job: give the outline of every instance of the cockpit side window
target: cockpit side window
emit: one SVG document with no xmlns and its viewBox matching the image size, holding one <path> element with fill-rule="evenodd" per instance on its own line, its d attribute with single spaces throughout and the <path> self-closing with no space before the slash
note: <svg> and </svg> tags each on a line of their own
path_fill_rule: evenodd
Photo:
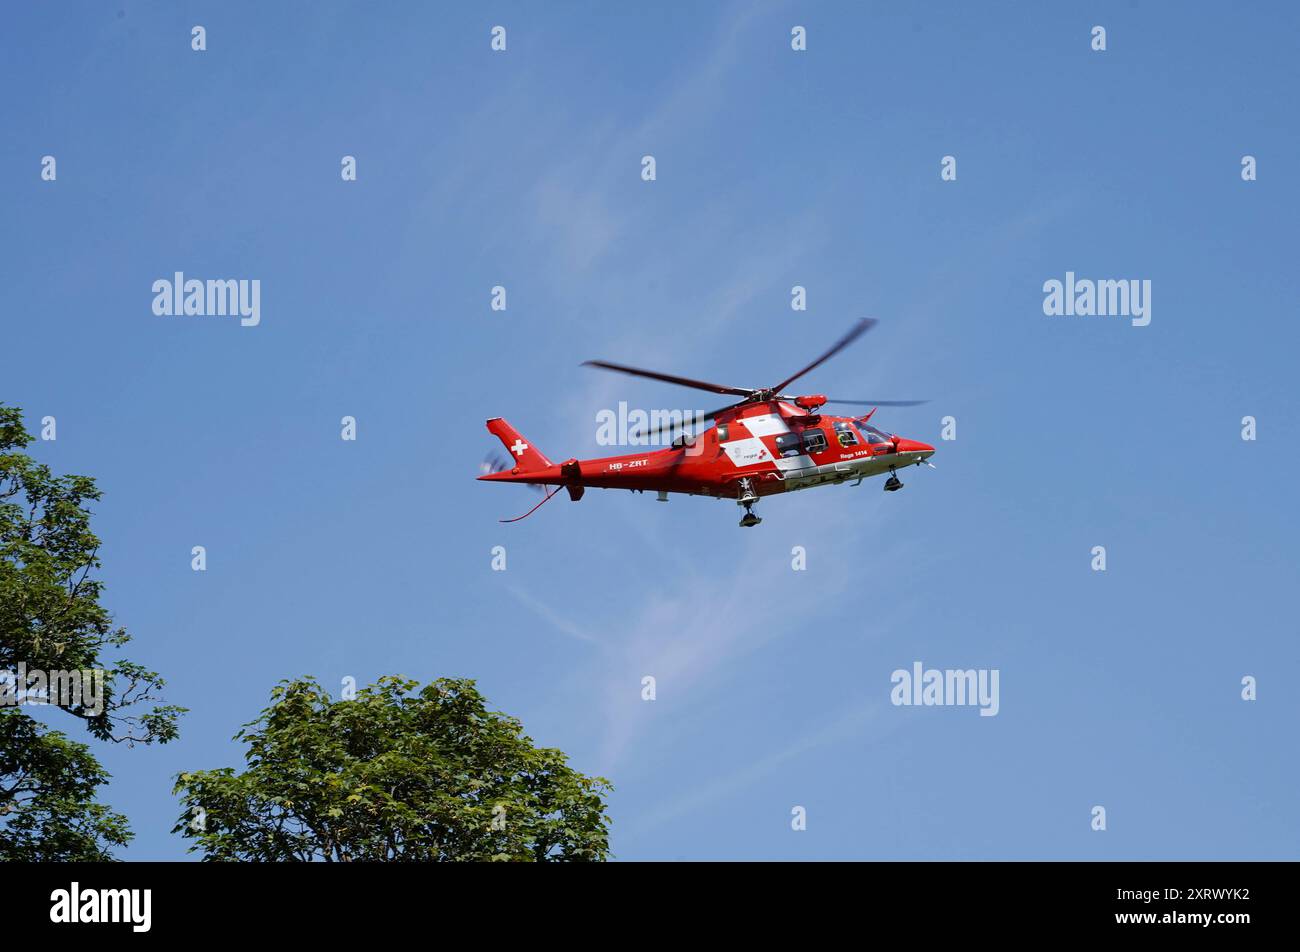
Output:
<svg viewBox="0 0 1300 952">
<path fill-rule="evenodd" d="M 859 444 L 858 436 L 847 423 L 840 422 L 835 424 L 835 429 L 838 442 L 840 446 L 845 448 L 855 446 Z"/>
</svg>

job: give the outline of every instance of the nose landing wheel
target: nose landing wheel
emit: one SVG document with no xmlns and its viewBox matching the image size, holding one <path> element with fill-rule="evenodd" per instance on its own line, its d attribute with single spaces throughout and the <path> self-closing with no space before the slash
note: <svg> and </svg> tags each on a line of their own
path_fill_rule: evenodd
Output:
<svg viewBox="0 0 1300 952">
<path fill-rule="evenodd" d="M 893 466 L 890 469 L 890 475 L 884 486 L 884 491 L 893 492 L 903 488 L 904 484 L 898 479 Z"/>
</svg>

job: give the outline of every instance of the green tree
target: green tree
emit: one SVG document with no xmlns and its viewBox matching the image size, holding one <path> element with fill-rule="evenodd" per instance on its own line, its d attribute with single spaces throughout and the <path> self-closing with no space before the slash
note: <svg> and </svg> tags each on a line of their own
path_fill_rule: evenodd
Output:
<svg viewBox="0 0 1300 952">
<path fill-rule="evenodd" d="M 4 861 L 97 861 L 113 859 L 110 847 L 126 845 L 130 837 L 125 817 L 94 801 L 97 787 L 107 782 L 108 776 L 84 744 L 72 742 L 63 733 L 46 729 L 29 716 L 12 708 L 0 708 L 0 783 L 4 783 L 4 805 L 0 807 L 0 857 Z"/>
<path fill-rule="evenodd" d="M 349 700 L 334 701 L 313 678 L 284 681 L 272 691 L 272 704 L 234 737 L 247 745 L 244 773 L 228 768 L 180 774 L 175 788 L 185 808 L 173 831 L 193 840 L 190 850 L 203 852 L 206 860 L 298 861 L 503 860 L 546 861 L 589 861 L 607 858 L 609 822 L 603 798 L 609 781 L 576 773 L 561 750 L 535 747 L 517 719 L 490 710 L 471 679 L 439 679 L 422 688 L 415 681 L 387 676 Z"/>
<path fill-rule="evenodd" d="M 175 737 L 182 708 L 158 705 L 144 711 L 136 706 L 157 699 L 164 682 L 157 674 L 129 660 L 107 658 L 131 639 L 99 602 L 103 583 L 97 579 L 99 539 L 91 532 L 89 504 L 101 497 L 92 479 L 80 475 L 57 476 L 21 451 L 32 442 L 17 409 L 0 405 L 0 672 L 8 672 L 0 715 L 0 860 L 103 860 L 131 837 L 124 817 L 95 802 L 96 792 L 109 778 L 88 747 L 35 720 L 19 705 L 25 685 L 13 683 L 21 664 L 27 671 L 103 671 L 102 704 L 71 703 L 60 710 L 81 722 L 92 737 L 102 741 L 136 743 L 167 742 Z"/>
</svg>

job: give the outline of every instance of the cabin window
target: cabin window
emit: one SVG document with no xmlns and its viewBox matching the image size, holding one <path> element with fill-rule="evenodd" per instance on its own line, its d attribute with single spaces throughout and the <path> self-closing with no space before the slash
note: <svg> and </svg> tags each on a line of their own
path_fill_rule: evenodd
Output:
<svg viewBox="0 0 1300 952">
<path fill-rule="evenodd" d="M 776 455 L 783 458 L 801 455 L 802 451 L 800 438 L 798 434 L 787 432 L 776 436 L 775 442 L 776 448 Z"/>
<path fill-rule="evenodd" d="M 728 424 L 718 424 L 716 428 L 717 432 L 717 438 L 719 442 L 726 442 L 729 437 L 729 433 Z"/>
<path fill-rule="evenodd" d="M 827 445 L 827 441 L 824 433 L 819 429 L 810 429 L 803 432 L 803 442 L 806 453 L 819 453 L 824 451 Z"/>
</svg>

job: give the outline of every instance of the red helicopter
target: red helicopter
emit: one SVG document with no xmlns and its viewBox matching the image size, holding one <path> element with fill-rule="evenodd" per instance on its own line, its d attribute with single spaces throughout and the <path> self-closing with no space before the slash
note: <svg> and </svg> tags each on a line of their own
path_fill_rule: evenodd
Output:
<svg viewBox="0 0 1300 952">
<path fill-rule="evenodd" d="M 736 402 L 697 418 L 697 422 L 715 420 L 717 425 L 702 433 L 677 436 L 669 446 L 628 455 L 553 463 L 504 419 L 492 418 L 485 424 L 512 455 L 510 463 L 486 461 L 481 480 L 555 487 L 525 515 L 501 522 L 515 522 L 527 517 L 564 487 L 573 501 L 581 499 L 587 487 L 656 492 L 661 502 L 673 493 L 733 499 L 746 510 L 738 525 L 748 527 L 761 523 L 752 506 L 763 496 L 837 483 L 888 473 L 883 489 L 890 492 L 903 488 L 895 470 L 928 462 L 935 447 L 880 430 L 868 422 L 879 406 L 915 406 L 927 401 L 834 400 L 822 395 L 788 396 L 782 390 L 826 361 L 878 323 L 864 318 L 820 357 L 774 386 L 760 389 L 733 387 L 601 361 L 587 361 L 584 365 L 741 398 Z M 874 409 L 860 417 L 831 416 L 818 411 L 825 404 L 868 405 Z M 681 420 L 633 435 L 639 440 L 683 428 Z"/>
</svg>

